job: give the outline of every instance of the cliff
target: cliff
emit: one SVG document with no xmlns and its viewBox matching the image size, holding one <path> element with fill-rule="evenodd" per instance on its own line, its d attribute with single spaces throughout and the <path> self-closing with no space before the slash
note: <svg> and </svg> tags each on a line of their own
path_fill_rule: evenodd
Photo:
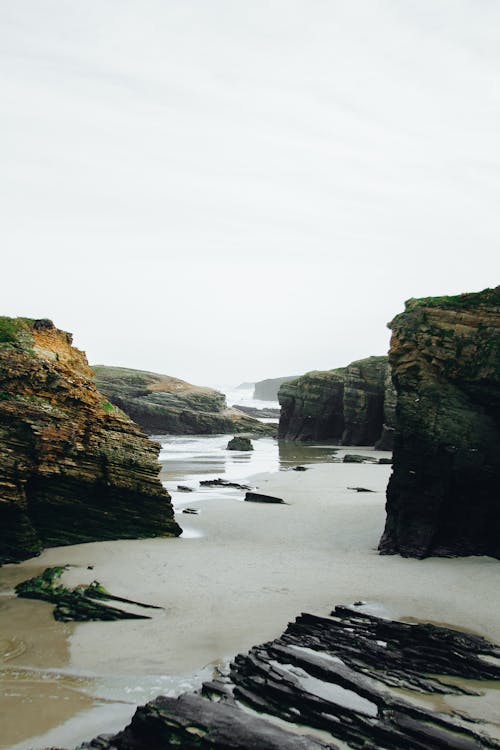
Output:
<svg viewBox="0 0 500 750">
<path fill-rule="evenodd" d="M 358 445 L 372 445 L 381 438 L 384 423 L 388 422 L 384 436 L 384 449 L 390 449 L 390 431 L 393 425 L 393 410 L 391 406 L 393 395 L 387 358 L 382 356 L 355 361 L 346 367 L 327 371 L 311 372 L 295 380 L 282 385 L 279 392 L 279 401 L 282 407 L 279 428 L 279 438 L 289 440 L 332 440 L 341 444 Z"/>
<path fill-rule="evenodd" d="M 174 519 L 169 496 L 159 480 L 158 445 L 151 442 L 129 418 L 114 408 L 97 390 L 84 353 L 72 346 L 71 335 L 55 328 L 51 321 L 40 320 L 0 318 L 0 563 L 22 560 L 37 554 L 45 547 L 107 539 L 178 535 L 181 531 Z"/>
<path fill-rule="evenodd" d="M 118 367 L 94 366 L 97 386 L 110 402 L 121 409 L 150 434 L 210 434 L 244 432 L 252 432 L 256 434 L 274 434 L 273 429 L 233 408 L 228 408 L 224 394 L 210 388 L 193 385 L 184 381 L 165 375 L 138 370 Z"/>
<path fill-rule="evenodd" d="M 296 379 L 297 376 L 287 376 L 273 379 L 266 379 L 255 383 L 254 388 L 254 399 L 269 401 L 276 401 L 278 398 L 278 392 L 282 384 L 290 381 Z"/>
<path fill-rule="evenodd" d="M 380 546 L 381 553 L 415 557 L 483 554 L 500 557 L 500 287 L 477 293 L 450 297 L 408 300 L 405 311 L 393 320 L 390 358 L 397 395 L 397 429 L 394 453 L 394 469 L 387 491 L 387 520 Z"/>
</svg>

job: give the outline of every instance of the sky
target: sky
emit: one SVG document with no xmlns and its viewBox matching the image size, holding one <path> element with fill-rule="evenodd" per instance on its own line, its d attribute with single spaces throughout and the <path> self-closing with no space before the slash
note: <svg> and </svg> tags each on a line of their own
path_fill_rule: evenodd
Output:
<svg viewBox="0 0 500 750">
<path fill-rule="evenodd" d="M 75 345 L 85 350 L 90 362 L 157 371 L 205 385 L 230 384 L 341 366 L 353 360 L 388 351 L 390 332 L 386 326 L 409 298 L 477 291 L 500 283 L 500 3 L 496 0 L 32 0 L 0 0 L 0 185 L 2 274 L 0 315 L 51 318 L 58 327 L 73 332 Z"/>
</svg>

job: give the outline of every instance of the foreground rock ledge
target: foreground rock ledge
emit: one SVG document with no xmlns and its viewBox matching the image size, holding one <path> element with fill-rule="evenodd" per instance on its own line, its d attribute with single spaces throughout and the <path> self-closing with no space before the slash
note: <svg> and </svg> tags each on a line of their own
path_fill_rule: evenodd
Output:
<svg viewBox="0 0 500 750">
<path fill-rule="evenodd" d="M 174 520 L 170 497 L 159 480 L 158 444 L 151 442 L 128 417 L 110 404 L 97 390 L 84 353 L 73 347 L 71 335 L 56 328 L 50 320 L 40 320 L 0 318 L 0 563 L 19 561 L 36 555 L 45 547 L 110 539 L 179 535 L 181 530 Z"/>
<path fill-rule="evenodd" d="M 390 323 L 393 332 L 389 359 L 397 392 L 397 430 L 394 449 L 394 470 L 387 491 L 387 522 L 380 546 L 381 553 L 416 557 L 469 555 L 478 554 L 500 557 L 500 287 L 478 293 L 407 301 L 405 311 Z"/>
<path fill-rule="evenodd" d="M 477 680 L 500 681 L 500 649 L 479 637 L 427 624 L 411 625 L 370 616 L 355 609 L 336 607 L 330 618 L 304 614 L 290 624 L 281 638 L 254 648 L 246 655 L 238 655 L 231 665 L 229 677 L 203 684 L 201 694 L 181 695 L 178 699 L 161 697 L 137 709 L 130 725 L 116 736 L 102 736 L 81 746 L 81 750 L 163 750 L 174 746 L 189 750 L 214 748 L 272 750 L 337 748 L 336 739 L 355 749 L 402 750 L 484 750 L 500 748 L 500 744 L 487 734 L 488 726 L 473 718 L 467 719 L 457 713 L 435 712 L 425 696 L 477 695 Z M 463 680 L 460 686 L 445 678 L 474 678 L 474 690 Z"/>
</svg>

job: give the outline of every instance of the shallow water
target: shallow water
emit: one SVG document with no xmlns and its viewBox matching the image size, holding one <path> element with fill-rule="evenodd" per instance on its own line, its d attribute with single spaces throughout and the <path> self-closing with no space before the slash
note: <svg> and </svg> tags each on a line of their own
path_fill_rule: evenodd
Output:
<svg viewBox="0 0 500 750">
<path fill-rule="evenodd" d="M 287 443 L 271 438 L 260 438 L 253 441 L 254 451 L 228 451 L 226 447 L 231 435 L 200 436 L 165 436 L 157 435 L 152 438 L 161 443 L 160 461 L 162 465 L 161 479 L 171 495 L 174 508 L 179 510 L 222 497 L 243 501 L 244 492 L 238 489 L 200 486 L 201 481 L 218 478 L 244 484 L 248 478 L 261 473 L 289 470 L 302 463 L 315 463 L 331 460 L 336 446 L 313 444 L 304 445 Z M 178 485 L 189 487 L 193 492 L 178 491 Z"/>
<path fill-rule="evenodd" d="M 127 723 L 138 705 L 160 694 L 172 696 L 195 689 L 211 676 L 218 663 L 208 664 L 202 669 L 189 675 L 147 674 L 117 675 L 68 669 L 69 639 L 75 627 L 85 626 L 54 622 L 48 603 L 16 598 L 13 590 L 16 583 L 40 573 L 45 566 L 35 559 L 19 565 L 0 567 L 0 710 L 1 720 L 0 749 L 25 750 L 53 745 L 72 747 L 84 739 L 104 731 L 117 731 Z M 162 445 L 160 457 L 162 467 L 161 478 L 171 494 L 176 511 L 192 505 L 203 510 L 203 503 L 222 498 L 238 502 L 244 499 L 244 491 L 226 488 L 200 488 L 200 480 L 218 478 L 243 483 L 250 477 L 266 472 L 288 471 L 297 464 L 330 461 L 334 450 L 333 446 L 280 444 L 273 437 L 253 440 L 254 452 L 227 451 L 226 446 L 232 435 L 213 436 L 155 436 Z M 198 539 L 203 533 L 189 524 L 190 515 L 181 515 L 180 521 L 185 530 L 182 539 Z M 177 491 L 177 484 L 191 486 L 194 491 L 187 494 Z"/>
</svg>

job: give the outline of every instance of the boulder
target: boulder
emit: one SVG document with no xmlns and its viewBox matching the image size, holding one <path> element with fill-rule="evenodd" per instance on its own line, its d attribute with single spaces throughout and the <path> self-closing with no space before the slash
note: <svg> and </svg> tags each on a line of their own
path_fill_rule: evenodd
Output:
<svg viewBox="0 0 500 750">
<path fill-rule="evenodd" d="M 393 319 L 390 359 L 397 396 L 397 429 L 394 448 L 394 466 L 387 492 L 387 520 L 379 548 L 383 554 L 399 554 L 410 557 L 471 555 L 478 554 L 500 557 L 500 287 L 452 297 L 429 298 L 408 301 L 404 312 Z"/>
<path fill-rule="evenodd" d="M 228 442 L 227 446 L 227 450 L 238 451 L 253 451 L 254 449 L 251 441 L 248 437 L 242 436 L 235 436 Z"/>
</svg>

